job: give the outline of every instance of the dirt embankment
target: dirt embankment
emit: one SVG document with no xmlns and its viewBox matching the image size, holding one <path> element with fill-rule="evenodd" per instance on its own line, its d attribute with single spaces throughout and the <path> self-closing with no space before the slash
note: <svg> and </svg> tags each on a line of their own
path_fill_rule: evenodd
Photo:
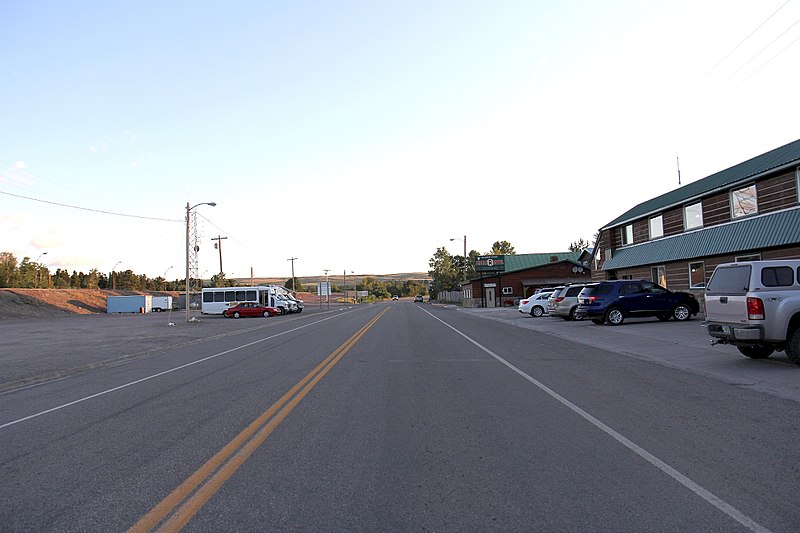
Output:
<svg viewBox="0 0 800 533">
<path fill-rule="evenodd" d="M 17 318 L 36 318 L 60 316 L 75 314 L 88 314 L 107 313 L 106 302 L 108 296 L 122 295 L 151 294 L 155 296 L 171 296 L 177 301 L 184 296 L 180 293 L 168 291 L 147 293 L 134 291 L 118 290 L 78 289 L 0 289 L 0 319 Z M 316 296 L 309 293 L 298 293 L 298 297 L 308 302 Z"/>
<path fill-rule="evenodd" d="M 0 319 L 9 318 L 30 318 L 60 316 L 71 314 L 93 314 L 106 312 L 106 300 L 108 296 L 143 294 L 133 291 L 82 289 L 0 289 Z M 166 295 L 177 296 L 177 293 L 162 293 Z"/>
</svg>

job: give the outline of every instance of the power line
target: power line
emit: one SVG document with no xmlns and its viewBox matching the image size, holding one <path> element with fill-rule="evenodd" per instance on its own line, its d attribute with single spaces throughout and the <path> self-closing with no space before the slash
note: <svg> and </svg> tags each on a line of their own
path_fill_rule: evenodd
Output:
<svg viewBox="0 0 800 533">
<path fill-rule="evenodd" d="M 763 21 L 741 41 L 734 47 L 710 69 L 697 80 L 681 97 L 682 98 L 692 90 L 714 71 L 743 44 L 776 14 L 784 7 L 788 4 L 790 0 L 787 0 Z"/>
<path fill-rule="evenodd" d="M 61 203 L 25 196 L 2 191 L 0 191 L 0 194 L 28 200 L 68 208 L 92 212 L 109 215 L 141 219 L 168 222 L 174 222 L 183 223 L 183 220 L 143 216 L 109 211 Z"/>
</svg>

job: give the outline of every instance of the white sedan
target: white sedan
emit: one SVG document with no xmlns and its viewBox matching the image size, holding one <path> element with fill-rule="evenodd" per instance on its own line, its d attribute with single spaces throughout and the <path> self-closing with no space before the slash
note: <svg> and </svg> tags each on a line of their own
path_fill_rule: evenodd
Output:
<svg viewBox="0 0 800 533">
<path fill-rule="evenodd" d="M 540 317 L 548 312 L 548 307 L 547 305 L 549 296 L 553 293 L 550 292 L 540 292 L 520 301 L 518 308 L 519 312 L 526 314 L 529 314 L 534 317 Z"/>
</svg>

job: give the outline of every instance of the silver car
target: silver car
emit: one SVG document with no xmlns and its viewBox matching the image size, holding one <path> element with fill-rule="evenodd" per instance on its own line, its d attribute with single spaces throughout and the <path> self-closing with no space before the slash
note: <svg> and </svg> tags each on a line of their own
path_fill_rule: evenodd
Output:
<svg viewBox="0 0 800 533">
<path fill-rule="evenodd" d="M 578 305 L 578 296 L 581 290 L 587 285 L 583 283 L 565 286 L 558 291 L 553 293 L 548 301 L 549 312 L 551 316 L 558 316 L 565 320 L 572 320 L 581 319 L 574 316 Z"/>
</svg>

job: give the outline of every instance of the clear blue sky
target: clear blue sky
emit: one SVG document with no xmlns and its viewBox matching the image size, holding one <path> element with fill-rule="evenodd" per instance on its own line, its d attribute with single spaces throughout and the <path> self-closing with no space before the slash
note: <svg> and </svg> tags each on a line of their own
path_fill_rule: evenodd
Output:
<svg viewBox="0 0 800 533">
<path fill-rule="evenodd" d="M 53 270 L 119 269 L 182 280 L 184 268 L 184 217 L 186 203 L 217 202 L 200 208 L 200 273 L 209 278 L 220 266 L 211 238 L 223 235 L 223 268 L 230 277 L 290 275 L 289 257 L 296 257 L 295 274 L 427 271 L 429 259 L 440 245 L 461 255 L 464 234 L 469 248 L 485 253 L 496 240 L 509 240 L 519 253 L 562 252 L 579 237 L 589 241 L 597 229 L 633 205 L 677 187 L 676 153 L 679 157 L 684 185 L 800 137 L 800 114 L 800 1 L 508 1 L 373 2 L 369 1 L 241 2 L 4 2 L 0 8 L 3 32 L 0 48 L 2 127 L 0 131 L 0 250 L 41 260 Z M 19 196 L 115 213 L 176 220 L 172 222 L 111 215 L 42 203 Z"/>
</svg>

